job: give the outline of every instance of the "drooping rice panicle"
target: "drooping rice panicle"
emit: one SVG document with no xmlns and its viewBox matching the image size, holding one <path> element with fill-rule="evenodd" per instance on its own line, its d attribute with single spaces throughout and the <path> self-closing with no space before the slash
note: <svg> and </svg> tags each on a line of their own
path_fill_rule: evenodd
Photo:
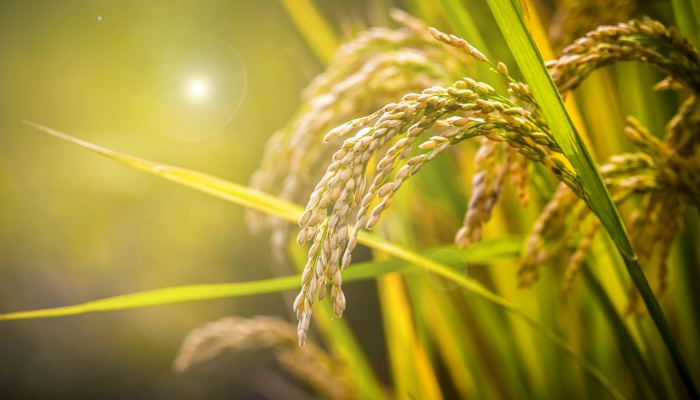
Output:
<svg viewBox="0 0 700 400">
<path fill-rule="evenodd" d="M 540 266 L 547 263 L 552 257 L 552 247 L 549 243 L 549 237 L 558 237 L 564 232 L 563 225 L 565 225 L 567 214 L 571 209 L 579 200 L 573 192 L 564 184 L 560 184 L 551 199 L 543 210 L 533 228 L 526 242 L 521 259 L 521 264 L 518 273 L 519 286 L 524 287 L 532 285 L 538 276 L 538 270 Z"/>
<path fill-rule="evenodd" d="M 669 76 L 669 82 L 678 82 L 696 92 L 700 93 L 700 56 L 695 48 L 674 29 L 666 27 L 658 21 L 647 19 L 642 21 L 634 20 L 613 26 L 600 26 L 564 49 L 560 57 L 547 63 L 550 73 L 561 93 L 574 89 L 594 70 L 603 66 L 622 61 L 635 61 L 644 63 Z M 668 88 L 675 88 L 677 85 L 668 85 Z"/>
<path fill-rule="evenodd" d="M 464 218 L 463 226 L 457 231 L 455 238 L 456 244 L 463 248 L 472 243 L 480 240 L 482 236 L 483 224 L 490 219 L 492 210 L 499 198 L 503 186 L 505 174 L 510 171 L 509 154 L 502 154 L 503 162 L 497 164 L 498 153 L 505 148 L 502 143 L 494 142 L 482 137 L 479 148 L 475 156 L 475 172 L 472 179 L 472 190 L 467 212 Z"/>
<path fill-rule="evenodd" d="M 519 200 L 522 206 L 527 207 L 529 200 L 529 195 L 528 191 L 529 183 L 529 170 L 530 164 L 529 160 L 523 157 L 519 154 L 511 147 L 507 145 L 506 150 L 509 154 L 508 156 L 509 160 L 509 169 L 507 173 L 509 179 L 517 191 Z"/>
<path fill-rule="evenodd" d="M 667 195 L 660 213 L 657 224 L 655 224 L 651 235 L 657 246 L 658 251 L 656 257 L 657 281 L 655 287 L 656 293 L 662 294 L 666 291 L 668 284 L 668 260 L 672 244 L 674 240 L 680 233 L 682 229 L 682 221 L 685 205 L 680 201 L 678 197 L 671 195 Z"/>
<path fill-rule="evenodd" d="M 208 323 L 190 332 L 183 342 L 174 363 L 175 370 L 181 372 L 211 360 L 228 351 L 248 351 L 267 348 L 274 349 L 278 362 L 287 370 L 309 384 L 322 398 L 339 399 L 351 399 L 357 395 L 351 376 L 340 362 L 327 354 L 324 350 L 312 343 L 301 349 L 297 344 L 296 331 L 293 325 L 277 317 L 256 316 L 251 318 L 229 317 Z"/>
<path fill-rule="evenodd" d="M 553 47 L 558 50 L 571 43 L 574 39 L 578 38 L 596 27 L 602 25 L 610 25 L 630 18 L 638 7 L 638 0 L 617 0 L 612 2 L 608 0 L 586 0 L 564 3 L 557 7 L 549 25 L 548 34 Z"/>
<path fill-rule="evenodd" d="M 687 158 L 697 151 L 697 147 L 700 143 L 700 102 L 697 95 L 691 95 L 683 102 L 678 111 L 666 126 L 666 132 L 664 141 L 669 148 L 675 151 L 668 156 L 675 157 L 675 154 L 683 158 Z"/>
<path fill-rule="evenodd" d="M 600 223 L 598 219 L 593 219 L 589 224 L 589 225 L 582 235 L 578 242 L 574 251 L 568 261 L 564 281 L 563 287 L 565 291 L 570 291 L 572 288 L 575 276 L 577 275 L 585 260 L 586 255 L 591 247 L 594 239 L 600 227 Z"/>
<path fill-rule="evenodd" d="M 405 95 L 398 103 L 391 103 L 366 118 L 356 119 L 331 130 L 328 136 L 355 134 L 343 142 L 309 199 L 306 210 L 300 220 L 299 244 L 311 243 L 302 281 L 302 288 L 294 304 L 299 321 L 298 331 L 300 342 L 304 342 L 314 300 L 324 296 L 326 283 L 331 281 L 331 299 L 335 314 L 341 316 L 347 302 L 341 288 L 342 270 L 349 265 L 359 230 L 372 228 L 388 206 L 394 194 L 407 179 L 418 172 L 423 165 L 450 147 L 468 138 L 479 136 L 484 138 L 484 165 L 489 161 L 488 148 L 493 142 L 500 148 L 506 144 L 526 159 L 544 164 L 576 192 L 580 191 L 577 177 L 566 162 L 539 113 L 526 85 L 508 78 L 510 87 L 518 95 L 507 98 L 499 94 L 488 84 L 465 77 L 448 87 L 435 86 L 416 93 Z M 509 170 L 506 163 L 493 182 L 483 181 L 487 186 L 474 196 L 471 214 L 467 214 L 468 225 L 476 233 L 487 218 L 498 197 L 504 174 Z M 491 63 L 484 55 L 460 39 L 431 29 L 432 36 L 464 51 L 479 61 L 490 63 L 501 75 L 508 72 L 504 65 Z M 368 163 L 381 149 L 385 149 L 374 166 L 374 176 L 367 176 Z M 422 134 L 431 132 L 431 137 L 424 141 Z M 478 239 L 479 234 L 473 234 L 472 240 Z M 348 222 L 353 228 L 348 232 Z"/>
<path fill-rule="evenodd" d="M 316 78 L 304 92 L 304 104 L 296 117 L 281 131 L 273 136 L 266 146 L 261 166 L 251 179 L 251 187 L 297 203 L 305 200 L 327 165 L 327 161 L 346 133 L 330 129 L 341 123 L 370 113 L 399 98 L 404 94 L 437 84 L 448 84 L 459 77 L 463 68 L 463 57 L 456 51 L 446 48 L 433 40 L 423 23 L 399 11 L 395 11 L 392 16 L 400 25 L 398 29 L 375 28 L 361 34 L 354 40 L 342 46 L 325 73 Z M 284 260 L 289 236 L 289 225 L 278 219 L 249 212 L 249 222 L 254 228 L 270 228 L 273 253 L 280 260 Z"/>
<path fill-rule="evenodd" d="M 667 260 L 671 244 L 679 232 L 685 203 L 696 205 L 697 181 L 700 170 L 698 163 L 691 161 L 697 159 L 698 148 L 681 150 L 670 147 L 668 143 L 690 143 L 677 138 L 688 134 L 679 132 L 681 123 L 675 117 L 667 126 L 663 142 L 654 136 L 634 118 L 629 118 L 625 134 L 640 152 L 613 156 L 608 163 L 601 166 L 601 172 L 605 182 L 618 206 L 635 196 L 641 196 L 641 202 L 633 216 L 631 233 L 640 263 L 649 272 L 656 271 L 656 293 L 661 294 L 666 286 Z M 545 209 L 528 240 L 521 271 L 527 283 L 531 283 L 532 272 L 536 266 L 551 259 L 551 243 L 547 244 L 542 238 L 547 236 L 556 238 L 555 243 L 561 247 L 567 235 L 560 235 L 566 229 L 570 234 L 578 230 L 576 225 L 585 215 L 575 217 L 569 222 L 562 218 L 555 220 L 557 224 L 548 223 L 554 214 L 562 215 L 572 205 L 561 205 L 556 196 Z M 576 250 L 570 259 L 566 274 L 565 288 L 569 288 L 573 278 L 593 240 L 597 227 L 592 226 L 574 246 Z M 636 291 L 631 287 L 627 312 L 635 312 L 640 310 Z M 679 114 L 690 115 L 687 103 L 679 109 Z M 590 215 L 588 209 L 583 210 Z M 687 153 L 687 157 L 680 156 Z"/>
</svg>

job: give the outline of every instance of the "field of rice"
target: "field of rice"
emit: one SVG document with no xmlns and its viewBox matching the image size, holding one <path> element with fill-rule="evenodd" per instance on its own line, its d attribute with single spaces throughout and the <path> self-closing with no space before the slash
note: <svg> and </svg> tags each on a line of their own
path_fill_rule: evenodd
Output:
<svg viewBox="0 0 700 400">
<path fill-rule="evenodd" d="M 0 110 L 0 398 L 462 399 L 700 399 L 700 214 L 700 3 L 694 0 L 372 0 L 352 2 L 315 0 L 94 2 L 30 0 L 0 3 L 0 88 L 4 88 Z"/>
</svg>

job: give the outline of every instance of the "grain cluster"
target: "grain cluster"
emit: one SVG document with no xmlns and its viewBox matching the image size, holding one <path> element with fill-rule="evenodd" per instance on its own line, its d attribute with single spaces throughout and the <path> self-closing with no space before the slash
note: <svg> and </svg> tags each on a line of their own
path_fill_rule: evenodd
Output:
<svg viewBox="0 0 700 400">
<path fill-rule="evenodd" d="M 505 63 L 495 62 L 462 38 L 433 29 L 402 13 L 396 13 L 399 29 L 374 28 L 342 47 L 328 71 L 315 80 L 305 92 L 306 105 L 292 123 L 270 140 L 263 165 L 253 179 L 253 186 L 295 201 L 302 195 L 308 198 L 296 242 L 309 246 L 300 289 L 293 306 L 298 319 L 297 340 L 304 345 L 315 301 L 329 295 L 334 313 L 340 318 L 348 302 L 342 289 L 342 271 L 350 265 L 359 231 L 375 227 L 402 185 L 435 158 L 470 138 L 478 138 L 468 207 L 461 227 L 455 234 L 455 242 L 463 248 L 480 239 L 508 180 L 514 186 L 523 205 L 528 204 L 528 191 L 533 162 L 544 166 L 561 182 L 526 240 L 519 273 L 520 285 L 529 287 L 537 278 L 539 269 L 546 264 L 566 265 L 563 288 L 570 289 L 601 226 L 584 201 L 580 181 L 557 144 L 527 84 L 512 77 Z M 667 76 L 655 89 L 688 89 L 692 92 L 659 140 L 631 117 L 625 132 L 637 151 L 613 156 L 600 170 L 616 204 L 635 204 L 638 211 L 631 216 L 632 238 L 640 249 L 640 262 L 657 275 L 657 291 L 666 288 L 666 261 L 672 241 L 678 235 L 684 205 L 699 205 L 700 177 L 698 143 L 700 60 L 697 50 L 676 31 L 649 19 L 598 27 L 565 48 L 561 57 L 546 64 L 562 95 L 576 88 L 596 69 L 621 61 L 643 62 Z M 502 83 L 503 91 L 461 74 L 474 61 L 490 67 Z M 277 225 L 273 238 L 282 251 L 288 242 L 284 225 Z"/>
<path fill-rule="evenodd" d="M 213 359 L 228 351 L 242 352 L 258 349 L 273 349 L 280 365 L 316 390 L 323 398 L 336 399 L 350 399 L 356 396 L 354 384 L 347 370 L 336 358 L 331 356 L 321 348 L 312 343 L 302 348 L 297 345 L 296 332 L 294 326 L 279 318 L 266 316 L 256 316 L 251 318 L 229 317 L 208 323 L 190 332 L 183 342 L 173 365 L 177 371 L 182 372 Z"/>
</svg>

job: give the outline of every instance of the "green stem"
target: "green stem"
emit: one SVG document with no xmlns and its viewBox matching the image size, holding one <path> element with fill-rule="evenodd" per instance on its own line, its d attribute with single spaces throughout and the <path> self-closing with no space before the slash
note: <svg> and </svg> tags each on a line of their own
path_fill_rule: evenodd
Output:
<svg viewBox="0 0 700 400">
<path fill-rule="evenodd" d="M 596 277 L 591 269 L 590 265 L 587 261 L 583 266 L 582 270 L 582 274 L 589 289 L 599 304 L 608 322 L 612 325 L 613 331 L 622 350 L 622 355 L 627 359 L 627 363 L 636 375 L 640 376 L 639 383 L 651 389 L 655 398 L 667 398 L 668 394 L 663 392 L 661 385 L 656 378 L 651 372 L 636 343 L 627 329 L 623 321 L 601 283 Z M 641 394 L 646 394 L 642 390 Z"/>
<path fill-rule="evenodd" d="M 641 295 L 647 309 L 669 352 L 683 382 L 691 398 L 696 399 L 700 399 L 700 393 L 693 380 L 689 369 L 682 356 L 679 348 L 670 330 L 669 326 L 661 308 L 637 260 L 632 260 L 625 258 L 625 265 L 631 278 Z"/>
</svg>

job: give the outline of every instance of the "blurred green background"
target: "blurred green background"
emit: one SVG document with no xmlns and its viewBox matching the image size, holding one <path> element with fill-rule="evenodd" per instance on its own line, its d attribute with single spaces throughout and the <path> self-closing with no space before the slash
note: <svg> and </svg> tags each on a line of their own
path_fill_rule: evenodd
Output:
<svg viewBox="0 0 700 400">
<path fill-rule="evenodd" d="M 268 239 L 251 235 L 243 221 L 243 209 L 118 165 L 39 133 L 20 122 L 26 118 L 127 153 L 210 173 L 244 184 L 258 164 L 266 137 L 283 125 L 298 106 L 300 91 L 322 68 L 277 0 L 245 1 L 127 1 L 0 1 L 0 311 L 56 306 L 147 289 L 182 284 L 252 280 L 271 276 Z M 264 397 L 281 389 L 290 390 L 271 357 L 244 354 L 228 357 L 178 377 L 172 372 L 171 363 L 182 337 L 199 324 L 225 315 L 289 314 L 280 295 L 270 295 L 65 318 L 4 323 L 0 327 L 0 398 L 231 398 Z M 327 18 L 361 19 L 366 3 L 334 1 L 321 5 Z"/>
</svg>

